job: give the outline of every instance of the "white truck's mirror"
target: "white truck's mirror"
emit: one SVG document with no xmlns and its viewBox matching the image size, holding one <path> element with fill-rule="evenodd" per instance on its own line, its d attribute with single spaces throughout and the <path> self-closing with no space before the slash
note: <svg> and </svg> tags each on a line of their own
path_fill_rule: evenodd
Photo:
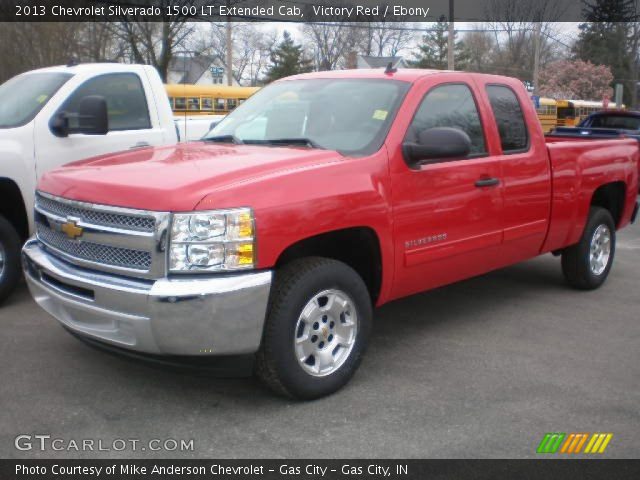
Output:
<svg viewBox="0 0 640 480">
<path fill-rule="evenodd" d="M 49 127 L 51 131 L 55 136 L 60 137 L 67 137 L 69 133 L 69 120 L 67 114 L 64 112 L 57 112 L 51 119 L 49 123 Z"/>
<path fill-rule="evenodd" d="M 78 125 L 77 129 L 73 129 L 72 133 L 79 133 L 91 135 L 106 135 L 109 130 L 109 125 L 107 108 L 107 104 L 104 97 L 97 95 L 85 96 L 80 102 L 78 114 Z"/>
</svg>

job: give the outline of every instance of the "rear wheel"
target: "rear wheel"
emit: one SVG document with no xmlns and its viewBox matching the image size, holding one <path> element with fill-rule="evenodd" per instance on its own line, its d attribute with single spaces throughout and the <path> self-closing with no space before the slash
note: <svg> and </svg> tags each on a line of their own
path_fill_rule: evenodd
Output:
<svg viewBox="0 0 640 480">
<path fill-rule="evenodd" d="M 20 249 L 21 245 L 20 238 L 14 227 L 0 214 L 0 304 L 4 301 L 14 289 L 18 282 L 20 275 Z"/>
<path fill-rule="evenodd" d="M 303 399 L 317 398 L 333 393 L 347 383 L 356 370 L 366 347 L 371 324 L 372 308 L 368 291 L 360 276 L 346 264 L 331 259 L 319 258 L 308 258 L 292 262 L 276 273 L 262 344 L 256 360 L 256 373 L 266 385 L 278 393 L 291 397 Z"/>
<path fill-rule="evenodd" d="M 580 241 L 575 245 L 566 249 L 562 255 L 562 267 L 564 275 L 569 284 L 575 288 L 588 290 L 600 287 L 606 279 L 610 271 L 614 259 L 616 236 L 615 223 L 609 211 L 600 207 L 591 207 L 588 221 Z"/>
</svg>

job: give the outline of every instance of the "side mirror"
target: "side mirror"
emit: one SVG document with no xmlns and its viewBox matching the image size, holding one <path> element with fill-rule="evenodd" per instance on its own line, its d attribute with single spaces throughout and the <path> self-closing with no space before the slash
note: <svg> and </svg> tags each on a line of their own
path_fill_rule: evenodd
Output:
<svg viewBox="0 0 640 480">
<path fill-rule="evenodd" d="M 57 112 L 51 119 L 49 123 L 49 127 L 51 131 L 55 136 L 64 138 L 68 136 L 69 132 L 69 118 L 65 112 Z"/>
<path fill-rule="evenodd" d="M 106 135 L 109 131 L 107 105 L 105 98 L 97 95 L 93 95 L 82 98 L 79 105 L 78 118 L 78 128 L 73 130 L 73 133 L 79 133 L 91 135 Z"/>
<path fill-rule="evenodd" d="M 414 165 L 414 164 L 427 163 L 431 160 L 463 158 L 467 156 L 471 150 L 471 141 L 468 135 L 460 129 L 448 127 L 436 127 L 419 132 L 416 143 L 410 142 L 405 142 L 402 147 L 405 158 L 409 164 Z"/>
</svg>

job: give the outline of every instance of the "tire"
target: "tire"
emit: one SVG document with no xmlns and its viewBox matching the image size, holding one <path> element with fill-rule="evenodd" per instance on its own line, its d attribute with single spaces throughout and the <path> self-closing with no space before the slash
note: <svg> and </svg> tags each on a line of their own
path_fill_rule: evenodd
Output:
<svg viewBox="0 0 640 480">
<path fill-rule="evenodd" d="M 585 290 L 591 290 L 600 287 L 605 281 L 611 269 L 615 253 L 616 237 L 615 223 L 609 211 L 600 207 L 592 207 L 584 231 L 580 240 L 577 244 L 565 249 L 562 255 L 562 269 L 566 280 L 574 288 Z M 592 245 L 594 249 L 593 259 L 591 253 Z"/>
<path fill-rule="evenodd" d="M 271 389 L 277 393 L 292 398 L 310 400 L 331 394 L 343 387 L 353 376 L 366 349 L 371 328 L 372 306 L 368 289 L 359 275 L 346 264 L 330 259 L 315 257 L 292 261 L 276 272 L 261 345 L 257 355 L 255 370 L 258 377 Z"/>
<path fill-rule="evenodd" d="M 0 305 L 8 297 L 15 288 L 19 280 L 21 271 L 20 264 L 21 243 L 19 235 L 15 229 L 4 217 L 0 215 Z"/>
</svg>

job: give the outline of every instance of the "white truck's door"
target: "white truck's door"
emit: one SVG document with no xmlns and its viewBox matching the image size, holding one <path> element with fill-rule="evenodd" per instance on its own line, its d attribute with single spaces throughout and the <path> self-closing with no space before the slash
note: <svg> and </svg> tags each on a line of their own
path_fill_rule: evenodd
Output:
<svg viewBox="0 0 640 480">
<path fill-rule="evenodd" d="M 146 77 L 133 72 L 115 72 L 97 75 L 90 78 L 77 87 L 54 113 L 49 115 L 40 115 L 36 120 L 34 135 L 36 166 L 38 178 L 45 172 L 51 169 L 70 162 L 107 153 L 111 153 L 149 146 L 161 145 L 165 143 L 164 129 L 167 125 L 161 125 L 155 107 L 155 100 L 151 92 L 145 87 Z M 73 133 L 78 124 L 78 109 L 81 99 L 91 95 L 99 95 L 106 99 L 108 109 L 109 133 L 105 135 L 90 135 L 79 133 Z M 69 135 L 65 137 L 56 136 L 52 131 L 49 124 L 52 118 L 59 112 L 65 112 L 69 120 Z"/>
</svg>

